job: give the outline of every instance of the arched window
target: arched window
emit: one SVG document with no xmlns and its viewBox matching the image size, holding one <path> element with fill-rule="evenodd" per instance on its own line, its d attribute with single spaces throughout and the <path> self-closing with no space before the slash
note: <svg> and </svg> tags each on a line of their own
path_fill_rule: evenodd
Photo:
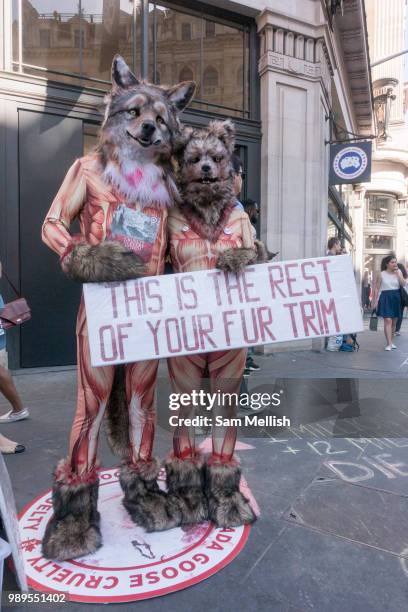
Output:
<svg viewBox="0 0 408 612">
<path fill-rule="evenodd" d="M 179 75 L 179 81 L 185 81 L 194 80 L 194 78 L 193 71 L 188 66 L 184 66 L 180 72 Z"/>
<path fill-rule="evenodd" d="M 218 87 L 218 83 L 219 79 L 218 76 L 218 72 L 213 66 L 209 66 L 204 70 L 203 79 L 203 84 L 205 93 L 214 93 L 215 88 Z"/>
<path fill-rule="evenodd" d="M 366 225 L 383 225 L 394 226 L 398 202 L 395 196 L 387 193 L 382 194 L 380 193 L 369 193 L 366 202 Z"/>
</svg>

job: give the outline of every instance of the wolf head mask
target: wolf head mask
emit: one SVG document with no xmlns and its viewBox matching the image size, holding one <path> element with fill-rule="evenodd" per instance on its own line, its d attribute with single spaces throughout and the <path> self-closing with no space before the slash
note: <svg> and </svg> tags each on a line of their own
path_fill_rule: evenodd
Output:
<svg viewBox="0 0 408 612">
<path fill-rule="evenodd" d="M 202 207 L 221 208 L 231 202 L 233 198 L 232 186 L 233 180 L 233 170 L 231 160 L 235 142 L 235 128 L 230 120 L 224 121 L 212 121 L 207 128 L 199 129 L 185 128 L 183 135 L 183 147 L 179 155 L 179 183 L 184 203 L 190 202 L 192 206 L 198 205 Z"/>
<path fill-rule="evenodd" d="M 174 144 L 180 128 L 178 115 L 192 100 L 195 90 L 195 83 L 190 81 L 180 83 L 170 88 L 154 85 L 137 79 L 121 56 L 116 55 L 112 64 L 112 89 L 105 97 L 105 105 L 104 118 L 100 133 L 100 148 L 107 158 L 119 161 L 154 162 L 161 158 L 168 160 L 173 152 Z"/>
<path fill-rule="evenodd" d="M 183 82 L 170 88 L 160 87 L 137 79 L 121 56 L 116 55 L 112 64 L 112 89 L 105 97 L 104 119 L 101 127 L 98 147 L 105 180 L 114 185 L 128 201 L 137 201 L 143 205 L 170 206 L 172 201 L 178 201 L 178 193 L 173 177 L 171 159 L 180 136 L 180 125 L 178 116 L 192 99 L 195 91 L 195 82 Z"/>
</svg>

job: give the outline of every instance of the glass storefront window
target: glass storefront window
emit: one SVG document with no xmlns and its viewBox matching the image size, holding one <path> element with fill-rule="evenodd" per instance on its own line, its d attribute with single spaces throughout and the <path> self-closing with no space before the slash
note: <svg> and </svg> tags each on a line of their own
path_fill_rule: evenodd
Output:
<svg viewBox="0 0 408 612">
<path fill-rule="evenodd" d="M 341 196 L 345 206 L 347 213 L 349 213 L 350 207 L 350 203 L 352 198 L 353 190 L 353 185 L 349 184 L 346 184 L 341 186 Z"/>
<path fill-rule="evenodd" d="M 162 4 L 151 2 L 149 6 L 149 30 L 152 34 L 149 40 L 149 77 L 158 81 L 158 74 L 162 83 L 173 83 L 183 80 L 195 80 L 197 84 L 196 99 L 192 106 L 218 112 L 224 109 L 230 116 L 248 116 L 249 73 L 249 37 L 245 28 L 226 25 L 209 19 L 203 16 L 195 16 L 174 8 L 169 8 Z"/>
<path fill-rule="evenodd" d="M 111 77 L 110 73 L 112 60 L 115 53 L 120 53 L 131 67 L 133 62 L 132 54 L 133 42 L 133 36 L 132 3 L 127 0 L 104 2 L 104 0 L 82 0 L 81 5 L 83 13 L 81 23 L 81 31 L 83 40 L 81 73 L 89 77 L 95 77 L 109 82 Z"/>
<path fill-rule="evenodd" d="M 370 235 L 365 237 L 365 249 L 377 249 L 392 250 L 393 246 L 393 240 L 392 236 L 378 235 Z"/>
<path fill-rule="evenodd" d="M 11 14 L 12 22 L 11 30 L 12 34 L 12 59 L 15 68 L 17 66 L 19 59 L 19 6 L 17 0 L 13 0 L 12 5 L 12 16 Z"/>
<path fill-rule="evenodd" d="M 386 225 L 394 225 L 394 220 L 397 200 L 393 196 L 385 194 L 370 194 L 366 200 L 366 221 L 367 225 L 377 224 Z"/>
<path fill-rule="evenodd" d="M 337 237 L 338 231 L 336 226 L 330 218 L 329 216 L 328 221 L 328 226 L 327 239 L 331 238 L 332 237 Z"/>
<path fill-rule="evenodd" d="M 57 6 L 45 0 L 31 0 L 22 4 L 22 60 L 24 64 L 42 67 L 58 71 L 80 74 L 79 37 L 79 26 L 80 20 L 78 12 L 78 3 L 74 0 L 68 0 L 62 3 L 61 13 L 56 10 Z"/>
<path fill-rule="evenodd" d="M 347 252 L 352 253 L 352 243 L 353 229 L 351 219 L 348 213 L 348 208 L 343 198 L 344 193 L 332 186 L 329 188 L 328 201 L 328 239 L 335 236 L 338 237 L 343 245 L 347 244 Z"/>
<path fill-rule="evenodd" d="M 141 0 L 12 0 L 12 20 L 13 68 L 27 73 L 45 75 L 52 79 L 78 85 L 88 80 L 93 81 L 104 90 L 110 82 L 110 64 L 115 53 L 120 53 L 136 73 L 140 74 L 142 46 L 142 26 L 143 20 Z M 232 116 L 249 117 L 249 73 L 250 57 L 248 25 L 223 20 L 189 9 L 168 7 L 165 3 L 149 2 L 148 7 L 148 27 L 145 33 L 148 43 L 148 78 L 159 84 L 173 84 L 180 80 L 194 79 L 198 86 L 195 107 Z M 21 46 L 19 42 L 20 20 L 22 36 Z"/>
<path fill-rule="evenodd" d="M 195 80 L 199 85 L 201 66 L 200 61 L 201 53 L 202 19 L 156 4 L 150 3 L 149 8 L 149 28 L 153 34 L 149 39 L 149 78 L 157 82 L 157 74 L 160 75 L 161 84 L 172 84 L 185 80 Z M 156 75 L 154 75 L 154 65 L 156 65 Z M 196 97 L 200 96 L 198 91 Z"/>
<path fill-rule="evenodd" d="M 133 3 L 128 0 L 113 0 L 109 2 L 102 0 L 62 0 L 58 2 L 51 0 L 25 0 L 22 4 L 22 67 L 25 72 L 39 74 L 35 67 L 44 68 L 53 72 L 52 78 L 75 84 L 80 83 L 76 77 L 110 82 L 110 67 L 113 55 L 118 52 L 133 66 Z M 18 0 L 13 0 L 13 60 L 18 62 Z"/>
<path fill-rule="evenodd" d="M 335 218 L 340 219 L 341 217 L 340 212 L 336 204 L 330 196 L 329 195 L 328 204 L 328 209 L 332 214 Z"/>
<path fill-rule="evenodd" d="M 233 27 L 217 24 L 213 35 L 207 37 L 207 20 L 205 20 L 205 35 L 203 41 L 203 82 L 202 93 L 200 97 L 203 101 L 240 109 L 245 108 L 244 91 L 247 87 L 248 76 L 247 72 L 248 68 L 245 57 L 245 32 Z"/>
</svg>

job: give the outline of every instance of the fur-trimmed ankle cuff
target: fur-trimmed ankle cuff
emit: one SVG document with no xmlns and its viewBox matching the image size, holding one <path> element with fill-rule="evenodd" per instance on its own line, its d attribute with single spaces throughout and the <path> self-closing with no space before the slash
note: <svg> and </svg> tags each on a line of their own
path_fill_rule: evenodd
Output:
<svg viewBox="0 0 408 612">
<path fill-rule="evenodd" d="M 78 474 L 72 471 L 72 467 L 68 458 L 59 461 L 54 471 L 54 479 L 56 483 L 63 485 L 74 486 L 95 484 L 98 480 L 99 464 L 95 465 L 91 470 Z"/>
<path fill-rule="evenodd" d="M 208 493 L 214 496 L 229 494 L 240 489 L 239 488 L 241 475 L 241 469 L 235 461 L 232 460 L 227 463 L 211 462 L 213 463 L 208 462 L 206 468 L 206 489 Z"/>
<path fill-rule="evenodd" d="M 124 493 L 123 504 L 133 521 L 142 527 L 148 532 L 161 531 L 181 525 L 181 514 L 177 504 L 169 503 L 166 493 L 160 489 L 157 479 L 160 469 L 160 462 L 155 458 L 149 461 L 140 461 L 136 463 L 123 463 L 120 472 L 119 482 Z"/>
<path fill-rule="evenodd" d="M 205 474 L 206 482 L 205 486 L 208 503 L 210 519 L 219 527 L 236 527 L 245 524 L 250 524 L 256 520 L 256 516 L 251 507 L 249 502 L 240 491 L 241 468 L 236 464 L 234 465 L 231 463 L 217 463 L 207 464 Z"/>
<path fill-rule="evenodd" d="M 161 465 L 159 459 L 154 457 L 149 460 L 140 460 L 135 463 L 131 462 L 123 462 L 121 469 L 121 477 L 125 477 L 134 478 L 136 475 L 140 478 L 148 482 L 152 481 L 156 481 L 159 474 Z"/>
<path fill-rule="evenodd" d="M 203 477 L 203 470 L 204 462 L 202 456 L 198 454 L 191 458 L 181 459 L 177 457 L 171 457 L 167 459 L 165 463 L 166 477 L 168 492 L 173 492 L 186 487 L 203 487 L 204 482 Z"/>
<path fill-rule="evenodd" d="M 168 459 L 165 464 L 168 495 L 168 507 L 173 508 L 176 512 L 176 516 L 181 516 L 181 525 L 200 523 L 208 519 L 208 506 L 204 491 L 204 463 L 200 454 L 194 457 L 185 459 L 174 457 Z"/>
<path fill-rule="evenodd" d="M 100 516 L 97 509 L 98 497 L 98 482 L 97 478 L 91 481 L 73 477 L 72 471 L 68 470 L 64 459 L 58 466 L 56 471 L 59 479 L 54 482 L 52 493 L 54 514 L 47 526 L 43 537 L 42 550 L 44 556 L 49 559 L 64 560 L 74 558 L 95 552 L 103 544 L 100 529 Z"/>
<path fill-rule="evenodd" d="M 208 458 L 206 462 L 206 466 L 217 465 L 223 465 L 231 467 L 235 467 L 239 466 L 239 463 L 235 456 L 231 457 L 226 457 L 220 454 L 212 453 Z"/>
</svg>

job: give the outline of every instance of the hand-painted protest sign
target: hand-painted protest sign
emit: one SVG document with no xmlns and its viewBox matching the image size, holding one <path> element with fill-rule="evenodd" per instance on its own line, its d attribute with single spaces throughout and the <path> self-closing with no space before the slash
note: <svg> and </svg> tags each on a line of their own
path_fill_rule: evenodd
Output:
<svg viewBox="0 0 408 612">
<path fill-rule="evenodd" d="M 120 283 L 85 284 L 84 291 L 92 365 L 98 366 L 206 352 L 362 331 L 363 325 L 350 256 L 345 255 L 256 265 L 247 267 L 244 272 L 238 275 L 223 272 L 217 269 L 144 278 Z"/>
</svg>

